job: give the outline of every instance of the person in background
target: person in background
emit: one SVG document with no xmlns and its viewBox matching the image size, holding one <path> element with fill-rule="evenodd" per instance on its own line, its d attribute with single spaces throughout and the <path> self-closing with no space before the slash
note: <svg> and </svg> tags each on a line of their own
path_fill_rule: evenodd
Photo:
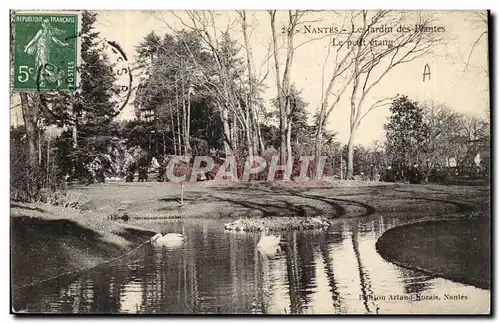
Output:
<svg viewBox="0 0 500 324">
<path fill-rule="evenodd" d="M 391 166 L 387 166 L 385 174 L 385 182 L 395 182 L 395 178 L 394 173 Z"/>
<path fill-rule="evenodd" d="M 151 156 L 147 154 L 143 153 L 139 158 L 137 162 L 138 170 L 138 182 L 147 182 L 148 178 L 148 170 L 151 163 Z"/>
<path fill-rule="evenodd" d="M 157 162 L 158 164 L 158 168 L 157 166 L 158 172 L 157 181 L 160 182 L 161 182 L 165 181 L 166 165 L 166 161 L 167 159 L 165 155 L 160 155 L 158 158 Z"/>
<path fill-rule="evenodd" d="M 410 184 L 420 184 L 421 182 L 421 175 L 417 163 L 414 163 L 410 170 L 409 178 Z"/>
</svg>

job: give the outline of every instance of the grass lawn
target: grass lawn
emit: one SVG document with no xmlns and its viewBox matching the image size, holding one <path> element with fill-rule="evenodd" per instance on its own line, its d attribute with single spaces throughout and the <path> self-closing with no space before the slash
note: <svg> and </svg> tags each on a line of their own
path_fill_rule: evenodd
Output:
<svg viewBox="0 0 500 324">
<path fill-rule="evenodd" d="M 403 266 L 420 270 L 456 281 L 476 286 L 485 289 L 490 289 L 490 219 L 486 217 L 477 217 L 452 220 L 446 220 L 423 222 L 405 225 L 393 228 L 385 232 L 379 239 L 376 244 L 377 251 L 387 260 Z"/>
<path fill-rule="evenodd" d="M 131 219 L 149 218 L 162 219 L 189 217 L 219 219 L 296 217 L 321 217 L 330 218 L 366 216 L 374 213 L 399 212 L 421 212 L 442 213 L 467 212 L 475 210 L 488 211 L 489 187 L 473 187 L 433 185 L 414 185 L 377 182 L 349 181 L 296 183 L 292 182 L 282 182 L 218 183 L 214 181 L 186 183 L 183 189 L 183 205 L 180 204 L 181 194 L 180 184 L 162 182 L 130 183 L 118 182 L 79 187 L 72 189 L 75 194 L 80 194 L 86 197 L 82 207 L 84 211 L 110 214 L 119 210 L 127 212 Z"/>
</svg>

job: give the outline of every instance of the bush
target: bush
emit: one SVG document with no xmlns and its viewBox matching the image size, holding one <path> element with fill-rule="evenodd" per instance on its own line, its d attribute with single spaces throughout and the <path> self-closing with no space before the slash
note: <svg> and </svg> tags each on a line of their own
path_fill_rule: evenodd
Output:
<svg viewBox="0 0 500 324">
<path fill-rule="evenodd" d="M 65 195 L 65 179 L 53 156 L 48 162 L 45 156 L 43 156 L 40 164 L 34 167 L 30 165 L 28 155 L 26 142 L 23 137 L 15 136 L 15 134 L 11 134 L 10 153 L 10 197 L 11 201 L 56 203 L 63 198 L 54 198 L 58 195 Z"/>
</svg>

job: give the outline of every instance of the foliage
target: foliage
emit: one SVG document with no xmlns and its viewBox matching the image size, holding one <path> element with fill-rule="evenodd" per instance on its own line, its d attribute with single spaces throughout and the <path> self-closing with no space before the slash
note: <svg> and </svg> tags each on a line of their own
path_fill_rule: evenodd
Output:
<svg viewBox="0 0 500 324">
<path fill-rule="evenodd" d="M 424 148 L 423 144 L 428 135 L 428 127 L 424 124 L 423 115 L 423 109 L 419 107 L 417 102 L 413 102 L 406 96 L 401 96 L 393 100 L 390 109 L 390 114 L 389 121 L 384 126 L 386 131 L 387 145 L 387 152 L 389 160 L 395 170 L 400 171 L 404 171 L 412 164 L 421 162 L 422 154 Z"/>
<path fill-rule="evenodd" d="M 403 96 L 394 100 L 391 106 L 391 115 L 385 127 L 387 139 L 387 157 L 389 162 L 398 173 L 403 175 L 411 164 L 416 163 L 425 180 L 442 182 L 461 175 L 472 176 L 487 175 L 489 171 L 489 121 L 485 118 L 475 115 L 459 113 L 444 105 L 431 102 L 420 104 L 410 101 L 407 97 Z M 475 160 L 479 154 L 480 161 Z"/>
<path fill-rule="evenodd" d="M 115 174 L 114 163 L 111 153 L 117 150 L 119 131 L 117 124 L 113 123 L 113 119 L 119 111 L 115 98 L 118 90 L 115 82 L 117 78 L 113 69 L 114 65 L 103 50 L 103 45 L 99 40 L 99 33 L 95 30 L 95 26 L 97 13 L 85 10 L 82 15 L 81 44 L 81 55 L 82 63 L 78 68 L 80 75 L 80 84 L 73 103 L 73 118 L 77 133 L 75 138 L 69 139 L 69 133 L 66 133 L 65 144 L 72 144 L 68 150 L 72 165 L 70 170 L 65 170 L 81 181 L 88 183 L 96 181 L 104 181 L 104 173 Z"/>
<path fill-rule="evenodd" d="M 423 121 L 427 127 L 428 132 L 423 144 L 422 159 L 424 163 L 421 167 L 425 177 L 427 179 L 434 168 L 446 166 L 445 158 L 453 155 L 453 148 L 456 143 L 457 137 L 457 133 L 460 128 L 460 124 L 461 116 L 444 105 L 438 105 L 434 103 L 423 104 Z"/>
<path fill-rule="evenodd" d="M 49 197 L 56 195 L 63 195 L 65 186 L 63 174 L 58 166 L 57 157 L 50 155 L 48 161 L 46 155 L 42 156 L 43 160 L 39 161 L 39 164 L 32 166 L 29 162 L 25 131 L 24 127 L 11 128 L 10 149 L 10 168 L 11 172 L 10 181 L 10 199 L 13 201 L 36 202 L 34 201 L 48 202 Z"/>
<path fill-rule="evenodd" d="M 460 115 L 458 131 L 452 145 L 453 154 L 457 160 L 457 165 L 460 174 L 475 174 L 476 168 L 475 157 L 479 154 L 481 159 L 480 164 L 481 164 L 482 172 L 487 174 L 489 169 L 490 149 L 490 129 L 489 120 L 476 115 L 466 114 Z"/>
<path fill-rule="evenodd" d="M 206 93 L 198 64 L 210 65 L 207 53 L 202 50 L 200 38 L 194 32 L 182 32 L 177 38 L 167 34 L 162 39 L 154 33 L 150 33 L 139 46 L 137 51 L 139 67 L 145 71 L 139 85 L 134 103 L 138 119 L 136 123 L 142 123 L 154 135 L 152 139 L 157 143 L 161 140 L 161 145 L 154 148 L 154 154 L 179 154 L 191 149 L 191 142 L 207 142 L 211 147 L 221 148 L 221 130 L 220 121 L 215 118 L 216 114 L 214 110 L 213 99 Z"/>
<path fill-rule="evenodd" d="M 96 123 L 107 123 L 113 118 L 116 112 L 116 103 L 114 97 L 118 90 L 115 84 L 116 76 L 113 70 L 114 64 L 111 63 L 108 57 L 103 50 L 103 44 L 99 42 L 99 33 L 95 31 L 96 15 L 98 13 L 87 11 L 82 12 L 81 47 L 81 55 L 82 63 L 79 68 L 80 78 L 80 88 L 81 106 L 82 112 L 75 112 L 82 114 L 84 121 Z"/>
</svg>

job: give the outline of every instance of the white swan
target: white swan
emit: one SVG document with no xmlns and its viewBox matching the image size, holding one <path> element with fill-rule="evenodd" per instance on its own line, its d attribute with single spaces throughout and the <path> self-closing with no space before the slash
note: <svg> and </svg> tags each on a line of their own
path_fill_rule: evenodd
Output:
<svg viewBox="0 0 500 324">
<path fill-rule="evenodd" d="M 171 247 L 175 247 L 181 245 L 184 241 L 185 237 L 183 234 L 175 233 L 169 233 L 165 235 L 163 235 L 159 233 L 156 233 L 151 239 L 151 243 L 155 245 Z"/>
<path fill-rule="evenodd" d="M 265 253 L 266 254 L 270 254 L 274 253 L 280 249 L 279 242 L 280 244 L 281 236 L 270 235 L 266 235 L 267 229 L 266 227 L 266 229 L 262 229 L 261 236 L 261 237 L 257 245 L 257 247 L 260 251 Z"/>
</svg>

